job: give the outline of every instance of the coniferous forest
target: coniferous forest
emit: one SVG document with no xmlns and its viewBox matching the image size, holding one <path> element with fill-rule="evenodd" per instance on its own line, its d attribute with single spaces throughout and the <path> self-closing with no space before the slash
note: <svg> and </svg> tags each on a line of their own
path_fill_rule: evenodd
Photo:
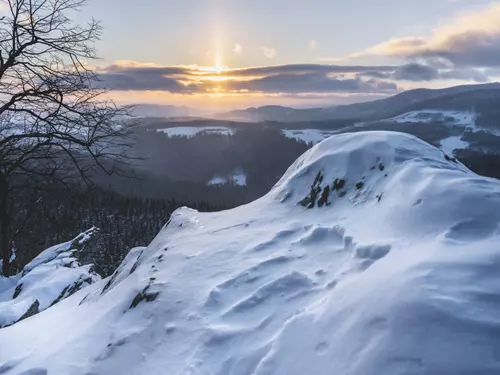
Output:
<svg viewBox="0 0 500 375">
<path fill-rule="evenodd" d="M 286 138 L 275 128 L 252 124 L 251 128 L 239 129 L 234 135 L 202 134 L 191 138 L 183 137 L 169 137 L 161 132 L 138 130 L 134 151 L 139 157 L 140 162 L 130 167 L 135 177 L 127 178 L 118 176 L 96 175 L 96 187 L 73 186 L 69 188 L 51 187 L 39 197 L 35 208 L 30 211 L 29 216 L 14 244 L 17 258 L 16 266 L 20 269 L 43 250 L 53 245 L 67 241 L 91 227 L 98 227 L 100 232 L 90 258 L 86 262 L 95 264 L 96 271 L 105 277 L 113 272 L 132 247 L 147 246 L 169 219 L 172 212 L 179 207 L 186 206 L 202 211 L 215 211 L 227 209 L 253 201 L 268 192 L 292 163 L 313 145 L 305 142 Z M 499 178 L 500 155 L 491 152 L 481 152 L 470 148 L 456 151 L 456 157 L 468 167 L 479 174 Z M 224 184 L 212 185 L 206 183 L 214 176 L 227 176 L 237 170 L 245 174 L 245 185 L 238 185 L 230 181 Z M 22 194 L 17 198 L 23 207 Z"/>
</svg>

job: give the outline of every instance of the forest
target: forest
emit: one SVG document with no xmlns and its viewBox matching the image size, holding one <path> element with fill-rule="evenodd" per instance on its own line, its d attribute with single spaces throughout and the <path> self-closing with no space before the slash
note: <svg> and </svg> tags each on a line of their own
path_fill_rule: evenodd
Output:
<svg viewBox="0 0 500 375">
<path fill-rule="evenodd" d="M 68 188 L 52 187 L 39 196 L 36 207 L 30 215 L 15 243 L 17 258 L 16 266 L 20 268 L 49 246 L 69 240 L 79 233 L 93 226 L 100 228 L 97 244 L 87 262 L 95 264 L 96 270 L 105 277 L 113 272 L 131 248 L 148 245 L 167 221 L 175 209 L 186 206 L 202 211 L 219 211 L 251 202 L 268 192 L 292 163 L 313 145 L 284 137 L 279 130 L 270 126 L 257 125 L 237 131 L 233 136 L 213 134 L 204 134 L 190 138 L 177 136 L 169 137 L 160 132 L 142 129 L 137 130 L 135 151 L 140 161 L 133 165 L 134 177 L 109 176 L 104 174 L 95 176 L 95 186 L 90 188 L 79 185 Z M 486 176 L 500 178 L 500 154 L 469 148 L 457 151 L 455 156 L 473 171 Z M 446 136 L 440 127 L 428 127 L 426 131 L 415 125 L 402 125 L 403 129 L 437 145 L 440 138 Z M 237 169 L 243 170 L 246 175 L 246 185 L 240 186 L 230 183 L 212 186 L 206 183 L 213 177 L 229 174 Z M 386 124 L 381 123 L 368 129 L 373 130 L 383 129 Z"/>
</svg>

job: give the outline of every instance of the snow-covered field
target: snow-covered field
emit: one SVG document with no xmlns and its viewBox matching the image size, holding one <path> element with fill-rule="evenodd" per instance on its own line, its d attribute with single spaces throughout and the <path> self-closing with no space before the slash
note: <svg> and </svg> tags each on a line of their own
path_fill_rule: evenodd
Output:
<svg viewBox="0 0 500 375">
<path fill-rule="evenodd" d="M 333 135 L 339 132 L 337 131 L 330 131 L 326 130 L 314 129 L 283 129 L 282 133 L 285 137 L 308 143 L 316 144 Z"/>
<path fill-rule="evenodd" d="M 212 186 L 229 184 L 230 183 L 236 186 L 246 186 L 247 184 L 247 176 L 244 171 L 240 170 L 235 170 L 232 175 L 224 176 L 214 176 L 211 180 L 207 182 L 207 185 Z"/>
<path fill-rule="evenodd" d="M 445 139 L 441 140 L 440 145 L 441 143 L 441 149 L 446 153 L 450 155 L 453 155 L 455 150 L 460 149 L 464 149 L 468 147 L 469 143 L 461 139 L 462 135 L 457 135 L 459 136 L 452 136 Z"/>
<path fill-rule="evenodd" d="M 387 132 L 363 132 L 333 136 L 299 157 L 268 195 L 243 207 L 216 213 L 201 213 L 183 207 L 174 213 L 170 222 L 147 248 L 131 253 L 112 277 L 90 286 L 36 316 L 0 331 L 0 374 L 131 374 L 303 375 L 500 374 L 499 347 L 500 323 L 500 182 L 473 174 L 458 162 L 447 160 L 441 151 L 409 135 Z M 307 209 L 298 203 L 315 207 Z"/>
<path fill-rule="evenodd" d="M 458 111 L 436 110 L 429 110 L 412 111 L 398 116 L 389 120 L 399 123 L 423 123 L 442 122 L 451 125 L 474 126 L 476 118 L 475 112 L 471 111 Z"/>
<path fill-rule="evenodd" d="M 191 137 L 202 134 L 212 134 L 229 135 L 227 136 L 233 135 L 237 132 L 235 129 L 228 127 L 209 126 L 203 127 L 197 127 L 182 126 L 178 127 L 174 127 L 157 130 L 166 134 L 170 137 L 176 136 Z"/>
<path fill-rule="evenodd" d="M 413 111 L 404 114 L 388 120 L 398 123 L 420 123 L 424 124 L 433 123 L 442 123 L 448 126 L 454 126 L 463 127 L 465 132 L 466 128 L 474 132 L 481 130 L 477 127 L 476 122 L 477 114 L 473 111 L 432 110 Z M 468 147 L 469 143 L 462 140 L 462 135 L 454 135 L 442 140 L 441 141 L 441 149 L 448 154 L 453 155 L 454 151 L 458 149 L 464 149 Z"/>
</svg>

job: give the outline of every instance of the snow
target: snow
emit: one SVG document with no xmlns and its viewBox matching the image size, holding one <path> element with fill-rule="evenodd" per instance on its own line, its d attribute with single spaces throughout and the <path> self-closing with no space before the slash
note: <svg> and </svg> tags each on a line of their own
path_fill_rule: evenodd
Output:
<svg viewBox="0 0 500 375">
<path fill-rule="evenodd" d="M 282 133 L 285 137 L 308 143 L 316 144 L 333 135 L 339 132 L 331 130 L 331 131 L 316 129 L 283 129 Z"/>
<path fill-rule="evenodd" d="M 225 176 L 215 176 L 210 180 L 207 183 L 208 186 L 226 185 L 230 183 L 236 186 L 247 186 L 247 176 L 242 169 L 237 169 L 230 174 Z"/>
<path fill-rule="evenodd" d="M 76 237 L 74 240 L 46 249 L 29 263 L 20 274 L 9 278 L 0 277 L 0 327 L 11 325 L 19 321 L 33 304 L 38 301 L 38 310 L 43 311 L 58 301 L 67 297 L 73 292 L 82 287 L 100 280 L 100 276 L 92 271 L 92 265 L 81 266 L 73 253 L 90 240 L 97 232 L 97 228 L 92 228 Z"/>
<path fill-rule="evenodd" d="M 424 123 L 443 122 L 449 125 L 462 126 L 474 126 L 476 119 L 476 115 L 474 111 L 465 111 L 443 110 L 437 110 L 425 109 L 427 110 L 414 111 L 408 112 L 388 120 L 400 123 Z"/>
<path fill-rule="evenodd" d="M 445 139 L 441 140 L 440 145 L 441 143 L 441 149 L 446 153 L 450 155 L 453 155 L 455 150 L 460 149 L 464 149 L 468 147 L 469 143 L 465 141 L 462 140 L 462 135 L 458 135 L 460 136 L 452 136 Z"/>
<path fill-rule="evenodd" d="M 247 184 L 247 178 L 246 174 L 243 171 L 239 170 L 241 171 L 237 171 L 233 174 L 232 179 L 235 185 L 238 186 L 246 186 Z"/>
<path fill-rule="evenodd" d="M 162 129 L 157 130 L 166 134 L 170 137 L 179 136 L 186 137 L 190 138 L 202 134 L 216 134 L 230 136 L 234 135 L 236 132 L 236 130 L 230 127 L 218 126 L 192 127 L 186 126 L 182 126 L 178 127 L 173 127 Z"/>
<path fill-rule="evenodd" d="M 8 374 L 200 374 L 265 375 L 340 374 L 350 375 L 387 374 L 500 374 L 500 364 L 497 353 L 500 322 L 500 245 L 500 182 L 476 175 L 458 162 L 446 159 L 441 151 L 410 135 L 388 132 L 361 132 L 333 136 L 312 148 L 297 160 L 266 196 L 248 205 L 217 213 L 202 213 L 181 207 L 147 248 L 134 249 L 111 278 L 91 285 L 36 316 L 0 330 L 0 372 Z M 328 184 L 332 189 L 326 206 L 307 209 L 297 203 L 311 193 L 311 185 L 323 188 Z"/>
<path fill-rule="evenodd" d="M 220 185 L 224 185 L 228 183 L 228 179 L 224 177 L 216 176 L 215 176 L 207 183 L 209 186 Z"/>
</svg>

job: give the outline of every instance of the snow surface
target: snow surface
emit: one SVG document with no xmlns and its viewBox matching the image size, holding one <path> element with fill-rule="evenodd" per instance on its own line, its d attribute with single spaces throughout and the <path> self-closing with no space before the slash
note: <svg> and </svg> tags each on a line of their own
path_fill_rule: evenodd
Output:
<svg viewBox="0 0 500 375">
<path fill-rule="evenodd" d="M 24 267 L 23 271 L 18 275 L 8 278 L 0 276 L 0 328 L 15 323 L 25 314 L 35 301 L 39 302 L 38 310 L 43 311 L 58 301 L 68 297 L 71 293 L 83 287 L 100 280 L 100 276 L 92 271 L 92 265 L 81 265 L 73 252 L 90 240 L 97 231 L 95 227 L 77 236 L 74 240 L 47 249 L 40 254 Z"/>
<path fill-rule="evenodd" d="M 437 110 L 425 109 L 427 110 L 413 111 L 405 113 L 389 120 L 399 123 L 422 123 L 443 122 L 450 125 L 474 126 L 476 119 L 476 115 L 474 111 L 464 111 L 442 110 Z"/>
<path fill-rule="evenodd" d="M 206 184 L 210 186 L 219 185 L 224 185 L 228 183 L 228 179 L 225 177 L 215 176 Z"/>
<path fill-rule="evenodd" d="M 247 186 L 247 176 L 243 170 L 237 168 L 232 174 L 225 176 L 214 176 L 211 180 L 207 182 L 207 185 L 210 186 L 225 185 L 230 183 L 236 186 Z"/>
<path fill-rule="evenodd" d="M 476 126 L 477 114 L 473 111 L 428 110 L 423 110 L 419 111 L 414 111 L 403 114 L 388 120 L 400 123 L 422 123 L 426 124 L 430 123 L 441 122 L 449 126 L 453 126 L 464 127 L 464 132 L 468 130 L 475 132 L 483 130 Z M 470 144 L 467 142 L 462 140 L 463 132 L 461 135 L 451 136 L 440 141 L 441 149 L 448 154 L 453 155 L 455 150 L 468 148 Z"/>
<path fill-rule="evenodd" d="M 283 129 L 282 133 L 285 137 L 308 143 L 316 144 L 320 142 L 333 135 L 339 132 L 331 130 L 331 131 L 316 129 Z"/>
<path fill-rule="evenodd" d="M 467 148 L 470 144 L 467 142 L 462 140 L 462 135 L 458 135 L 460 136 L 452 136 L 447 138 L 440 141 L 441 149 L 446 153 L 450 155 L 453 155 L 455 150 Z"/>
<path fill-rule="evenodd" d="M 230 136 L 235 134 L 236 130 L 230 127 L 216 126 L 196 127 L 183 126 L 179 127 L 174 127 L 162 129 L 157 130 L 160 132 L 166 133 L 169 137 L 179 136 L 186 137 L 190 138 L 200 134 L 217 134 Z"/>
<path fill-rule="evenodd" d="M 0 374 L 138 374 L 299 375 L 499 374 L 500 300 L 500 182 L 473 174 L 460 163 L 447 160 L 441 151 L 409 135 L 389 132 L 362 132 L 334 136 L 315 146 L 296 161 L 267 196 L 245 206 L 218 213 L 201 213 L 187 208 L 177 209 L 170 221 L 147 248 L 133 250 L 112 277 L 85 288 L 42 313 L 0 331 Z M 317 176 L 321 189 L 337 180 L 337 190 L 332 189 L 326 206 L 306 209 L 296 204 L 309 194 Z"/>
</svg>

